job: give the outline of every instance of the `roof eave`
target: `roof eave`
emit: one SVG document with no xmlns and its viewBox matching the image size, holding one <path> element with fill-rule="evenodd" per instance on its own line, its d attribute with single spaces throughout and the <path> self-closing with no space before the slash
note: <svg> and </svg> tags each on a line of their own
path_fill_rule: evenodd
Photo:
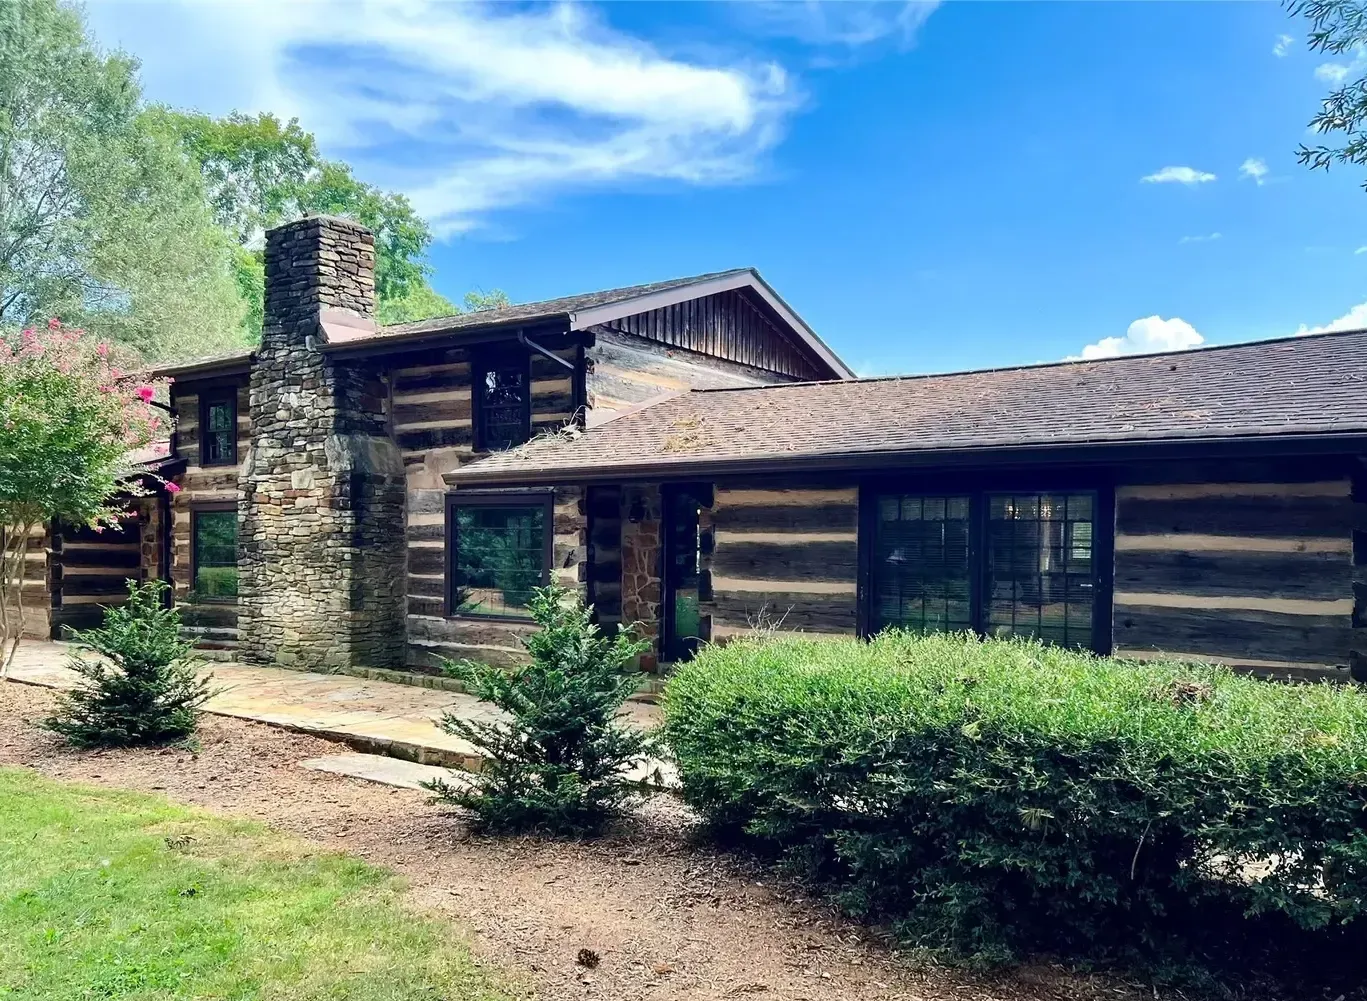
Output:
<svg viewBox="0 0 1367 1001">
<path fill-rule="evenodd" d="M 515 470 L 480 469 L 478 462 L 446 474 L 450 483 L 486 486 L 680 480 L 708 476 L 757 475 L 802 472 L 861 472 L 928 467 L 940 465 L 960 467 L 1002 462 L 1035 463 L 1101 463 L 1143 458 L 1224 457 L 1354 453 L 1367 449 L 1367 429 L 1353 432 L 1284 432 L 1235 436 L 1194 436 L 1084 442 L 1055 442 L 985 447 L 904 450 L 810 455 L 769 455 L 728 459 L 699 459 L 655 464 L 627 463 L 611 466 L 588 466 Z"/>
<path fill-rule="evenodd" d="M 256 360 L 255 351 L 241 355 L 161 366 L 152 369 L 149 374 L 151 378 L 192 378 L 244 374 L 248 374 Z"/>
<path fill-rule="evenodd" d="M 538 328 L 556 327 L 560 333 L 570 331 L 569 314 L 557 313 L 511 319 L 485 324 L 393 335 L 378 334 L 371 338 L 320 345 L 320 350 L 325 354 L 341 356 L 371 356 L 438 346 L 486 343 L 515 337 L 520 331 Z"/>
</svg>

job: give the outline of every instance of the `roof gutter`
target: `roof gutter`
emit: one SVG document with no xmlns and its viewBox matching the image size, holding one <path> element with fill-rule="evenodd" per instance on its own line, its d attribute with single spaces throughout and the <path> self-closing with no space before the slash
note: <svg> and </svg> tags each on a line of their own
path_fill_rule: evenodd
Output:
<svg viewBox="0 0 1367 1001">
<path fill-rule="evenodd" d="M 861 472 L 946 466 L 961 468 L 986 465 L 1056 463 L 1097 464 L 1143 459 L 1274 457 L 1367 453 L 1367 432 L 1341 433 L 1312 432 L 1199 438 L 1172 438 L 1117 442 L 1062 442 L 980 448 L 844 453 L 808 456 L 767 455 L 750 458 L 681 460 L 645 465 L 639 463 L 557 469 L 481 470 L 479 461 L 447 474 L 447 481 L 460 484 L 505 485 L 678 481 L 710 476 L 793 474 L 799 472 Z"/>
</svg>

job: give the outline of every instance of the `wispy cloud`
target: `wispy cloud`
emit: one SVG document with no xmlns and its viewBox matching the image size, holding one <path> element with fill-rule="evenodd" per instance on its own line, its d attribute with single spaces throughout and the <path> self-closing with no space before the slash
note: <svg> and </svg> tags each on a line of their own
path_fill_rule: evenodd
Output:
<svg viewBox="0 0 1367 1001">
<path fill-rule="evenodd" d="M 1264 159 L 1251 157 L 1242 162 L 1239 168 L 1239 173 L 1241 177 L 1252 179 L 1258 186 L 1262 186 L 1268 178 L 1269 169 Z"/>
<path fill-rule="evenodd" d="M 1213 232 L 1206 235 L 1193 235 L 1181 237 L 1178 242 L 1180 245 L 1209 242 L 1220 240 L 1223 235 L 1219 232 Z"/>
<path fill-rule="evenodd" d="M 1364 245 L 1357 248 L 1354 252 L 1355 256 L 1356 255 L 1367 253 L 1367 245 Z"/>
<path fill-rule="evenodd" d="M 1189 186 L 1216 181 L 1217 177 L 1214 173 L 1204 172 L 1188 166 L 1166 166 L 1152 174 L 1147 175 L 1141 178 L 1142 183 L 1178 183 Z"/>
<path fill-rule="evenodd" d="M 728 184 L 755 177 L 801 99 L 795 80 L 774 62 L 678 57 L 610 27 L 590 8 L 569 4 L 537 7 L 444 3 L 439 0 L 323 0 L 292 4 L 268 0 L 177 0 L 168 5 L 96 4 L 90 12 L 103 39 L 124 44 L 142 58 L 153 95 L 177 103 L 189 100 L 209 110 L 267 110 L 300 117 L 332 154 L 345 156 L 367 180 L 404 191 L 443 235 L 469 229 L 492 211 L 591 186 L 661 180 L 688 185 Z"/>
<path fill-rule="evenodd" d="M 1348 77 L 1354 68 L 1350 65 L 1332 62 L 1326 62 L 1316 67 L 1314 74 L 1318 80 L 1336 86 L 1341 85 Z"/>
<path fill-rule="evenodd" d="M 1277 37 L 1277 39 L 1272 50 L 1273 54 L 1279 58 L 1285 57 L 1288 53 L 1291 45 L 1296 41 L 1291 35 L 1282 34 Z"/>
<path fill-rule="evenodd" d="M 1132 321 L 1124 335 L 1104 338 L 1083 348 L 1080 355 L 1072 356 L 1073 360 L 1091 360 L 1131 355 L 1185 350 L 1197 347 L 1204 343 L 1204 338 L 1189 322 L 1177 317 L 1166 319 L 1154 315 Z"/>
<path fill-rule="evenodd" d="M 833 3 L 816 0 L 773 0 L 742 5 L 738 10 L 759 30 L 774 36 L 791 38 L 809 45 L 853 48 L 887 40 L 907 48 L 913 43 L 920 28 L 939 5 L 939 0 L 901 0 L 897 2 L 882 0 L 845 0 Z"/>
</svg>

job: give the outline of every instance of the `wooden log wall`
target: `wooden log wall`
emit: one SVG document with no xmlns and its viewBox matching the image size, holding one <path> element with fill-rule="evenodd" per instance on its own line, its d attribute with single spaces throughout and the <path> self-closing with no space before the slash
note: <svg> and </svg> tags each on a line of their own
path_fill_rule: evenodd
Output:
<svg viewBox="0 0 1367 1001">
<path fill-rule="evenodd" d="M 588 551 L 586 570 L 587 599 L 594 607 L 597 622 L 606 630 L 615 630 L 622 623 L 622 489 L 616 486 L 589 487 L 586 496 Z"/>
<path fill-rule="evenodd" d="M 1352 586 L 1354 599 L 1349 657 L 1350 676 L 1357 682 L 1367 682 L 1367 455 L 1355 460 L 1351 473 L 1352 507 Z"/>
<path fill-rule="evenodd" d="M 193 586 L 191 542 L 192 511 L 197 505 L 239 503 L 241 496 L 237 480 L 251 443 L 251 426 L 248 375 L 226 378 L 199 380 L 178 380 L 173 384 L 171 404 L 176 414 L 176 452 L 187 461 L 187 470 L 175 481 L 182 488 L 172 499 L 172 543 L 171 576 L 177 603 L 181 606 L 186 632 L 205 648 L 232 650 L 237 644 L 237 609 L 235 603 L 222 601 L 194 603 L 190 599 Z M 202 466 L 200 462 L 200 397 L 202 393 L 219 392 L 227 387 L 237 393 L 237 464 Z"/>
<path fill-rule="evenodd" d="M 473 348 L 415 351 L 395 358 L 390 367 L 392 434 L 402 453 L 407 475 L 407 622 L 409 666 L 427 670 L 437 670 L 442 658 L 469 658 L 502 665 L 521 662 L 526 658 L 518 637 L 530 632 L 524 624 L 445 618 L 446 559 L 445 498 L 450 487 L 444 476 L 474 458 L 473 372 L 477 359 Z M 530 352 L 532 437 L 562 429 L 575 415 L 574 373 L 540 354 Z M 576 364 L 582 348 L 566 336 L 529 331 L 529 336 L 569 363 Z M 565 557 L 564 540 L 557 539 L 557 556 Z"/>
<path fill-rule="evenodd" d="M 853 635 L 857 632 L 858 490 L 853 486 L 812 488 L 717 484 L 710 519 L 712 537 L 704 540 L 705 568 L 710 575 L 711 601 L 703 606 L 711 616 L 711 638 L 717 642 L 763 628 L 819 634 Z"/>
<path fill-rule="evenodd" d="M 20 591 L 23 601 L 23 635 L 30 638 L 47 639 L 52 631 L 51 612 L 52 606 L 50 552 L 53 542 L 47 526 L 39 524 L 30 532 L 24 568 L 22 573 L 13 579 L 0 582 L 0 586 L 6 587 L 11 599 L 19 596 L 15 594 L 16 588 Z"/>
<path fill-rule="evenodd" d="M 822 379 L 824 370 L 813 362 L 807 351 L 797 345 L 744 290 L 730 290 L 614 320 L 606 328 L 670 347 L 799 380 Z"/>
<path fill-rule="evenodd" d="M 588 402 L 588 423 L 592 425 L 607 419 L 614 413 L 663 395 L 694 389 L 746 387 L 788 381 L 787 377 L 761 369 L 742 365 L 686 350 L 671 349 L 661 344 L 598 326 L 594 331 L 596 343 L 586 351 Z"/>
<path fill-rule="evenodd" d="M 1114 594 L 1114 645 L 1117 656 L 1152 658 L 1161 654 L 1225 663 L 1278 677 L 1345 677 L 1354 643 L 1353 486 L 1346 478 L 1311 482 L 1245 482 L 1138 485 L 1117 487 Z"/>
<path fill-rule="evenodd" d="M 59 526 L 53 536 L 50 573 L 51 589 L 51 632 L 59 639 L 70 629 L 86 629 L 101 624 L 104 607 L 119 606 L 126 602 L 127 580 L 143 580 L 143 536 L 147 525 L 141 509 L 136 509 L 116 527 L 97 531 L 88 527 Z"/>
</svg>

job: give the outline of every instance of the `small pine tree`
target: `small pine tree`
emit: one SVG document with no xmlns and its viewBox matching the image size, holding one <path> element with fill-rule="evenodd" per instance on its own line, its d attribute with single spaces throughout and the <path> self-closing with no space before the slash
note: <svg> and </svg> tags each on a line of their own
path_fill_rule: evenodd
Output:
<svg viewBox="0 0 1367 1001">
<path fill-rule="evenodd" d="M 480 772 L 464 781 L 435 781 L 427 785 L 442 799 L 472 810 L 481 829 L 498 833 L 541 831 L 562 835 L 596 832 L 640 787 L 625 774 L 651 752 L 654 738 L 619 721 L 620 709 L 635 690 L 637 678 L 625 668 L 649 644 L 631 638 L 625 629 L 609 639 L 592 622 L 592 609 L 567 589 L 552 585 L 534 590 L 529 610 L 540 630 L 524 640 L 532 663 L 509 671 L 469 661 L 446 662 L 445 672 L 464 681 L 472 694 L 502 710 L 502 718 L 493 721 L 464 719 L 448 712 L 439 723 L 442 729 L 475 745 L 486 758 Z"/>
<path fill-rule="evenodd" d="M 105 609 L 102 626 L 78 632 L 74 638 L 81 652 L 71 654 L 68 665 L 84 679 L 78 687 L 60 696 L 57 709 L 43 724 L 79 747 L 102 747 L 165 743 L 190 735 L 196 728 L 199 707 L 211 696 L 210 678 L 198 676 L 192 645 L 181 638 L 179 612 L 164 601 L 169 586 L 163 581 L 129 581 L 127 603 Z"/>
</svg>

